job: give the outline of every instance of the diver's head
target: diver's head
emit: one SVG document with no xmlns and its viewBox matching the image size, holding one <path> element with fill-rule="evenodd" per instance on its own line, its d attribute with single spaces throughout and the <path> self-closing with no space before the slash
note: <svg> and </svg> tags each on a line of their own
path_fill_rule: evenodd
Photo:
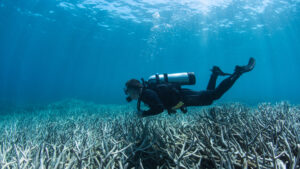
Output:
<svg viewBox="0 0 300 169">
<path fill-rule="evenodd" d="M 127 97 L 127 101 L 136 100 L 138 99 L 140 94 L 143 87 L 143 85 L 138 81 L 140 80 L 133 79 L 126 81 L 126 88 L 124 90 L 126 95 L 129 95 L 129 97 Z"/>
</svg>

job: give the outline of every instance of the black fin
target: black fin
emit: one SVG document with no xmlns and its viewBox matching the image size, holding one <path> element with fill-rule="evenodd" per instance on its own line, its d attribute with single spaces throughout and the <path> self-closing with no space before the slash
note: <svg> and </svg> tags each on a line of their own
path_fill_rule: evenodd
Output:
<svg viewBox="0 0 300 169">
<path fill-rule="evenodd" d="M 238 66 L 238 64 L 235 68 L 235 72 L 242 73 L 248 72 L 252 70 L 254 68 L 255 64 L 255 60 L 252 56 L 249 60 L 248 64 L 244 66 Z"/>
<path fill-rule="evenodd" d="M 221 76 L 232 75 L 228 73 L 224 73 L 218 66 L 213 66 L 213 68 L 211 70 L 213 74 Z"/>
</svg>

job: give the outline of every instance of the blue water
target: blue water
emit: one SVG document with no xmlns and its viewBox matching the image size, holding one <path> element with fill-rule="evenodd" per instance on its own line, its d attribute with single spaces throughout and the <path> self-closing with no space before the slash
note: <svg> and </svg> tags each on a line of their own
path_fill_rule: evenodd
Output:
<svg viewBox="0 0 300 169">
<path fill-rule="evenodd" d="M 209 79 L 211 67 L 218 64 L 225 72 L 233 72 L 235 65 L 247 64 L 249 57 L 256 58 L 256 66 L 254 70 L 243 75 L 225 95 L 218 102 L 237 101 L 253 104 L 265 101 L 272 102 L 287 100 L 296 104 L 300 103 L 300 39 L 300 0 L 175 0 L 122 0 L 118 1 L 98 0 L 75 0 L 71 1 L 51 0 L 0 0 L 0 103 L 6 105 L 39 104 L 45 104 L 65 99 L 72 98 L 94 101 L 100 103 L 126 103 L 123 91 L 124 83 L 131 78 L 146 78 L 155 73 L 195 72 L 197 81 L 196 85 L 189 87 L 196 90 L 205 89 Z"/>
</svg>

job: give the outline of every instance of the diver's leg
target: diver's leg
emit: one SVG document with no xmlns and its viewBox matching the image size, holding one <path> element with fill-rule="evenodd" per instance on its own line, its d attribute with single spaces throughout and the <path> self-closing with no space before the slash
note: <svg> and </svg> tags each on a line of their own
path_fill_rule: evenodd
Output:
<svg viewBox="0 0 300 169">
<path fill-rule="evenodd" d="M 201 106 L 210 105 L 214 102 L 213 101 L 221 97 L 233 84 L 240 76 L 241 74 L 237 72 L 234 73 L 234 74 L 227 78 L 222 81 L 216 89 L 211 89 L 214 88 L 214 87 L 217 76 L 212 75 L 208 86 L 208 90 L 202 91 L 195 91 L 188 89 L 182 89 L 181 93 L 183 98 L 183 103 L 184 101 L 185 106 Z"/>
<path fill-rule="evenodd" d="M 210 105 L 214 102 L 212 101 L 219 99 L 234 83 L 240 76 L 242 74 L 238 73 L 234 73 L 234 74 L 227 78 L 222 81 L 215 90 L 208 90 L 197 92 L 199 91 L 190 91 L 184 92 L 183 101 L 186 106 L 199 106 Z"/>
<path fill-rule="evenodd" d="M 244 66 L 236 66 L 235 71 L 231 76 L 223 80 L 218 86 L 215 90 L 213 95 L 214 99 L 215 100 L 220 98 L 226 91 L 230 89 L 235 82 L 243 73 L 251 71 L 254 68 L 255 62 L 254 58 L 250 58 L 248 65 Z"/>
<path fill-rule="evenodd" d="M 219 76 L 232 75 L 228 73 L 224 73 L 219 67 L 215 66 L 213 66 L 212 70 L 211 68 L 212 73 L 210 77 L 210 78 L 209 82 L 207 86 L 207 90 L 213 90 L 215 89 L 217 77 Z"/>
<path fill-rule="evenodd" d="M 234 74 L 227 78 L 222 81 L 215 90 L 212 97 L 214 98 L 214 100 L 218 99 L 227 91 L 232 87 L 235 82 L 240 76 L 242 74 L 234 72 L 236 73 L 234 73 Z"/>
<path fill-rule="evenodd" d="M 212 73 L 210 77 L 209 82 L 207 88 L 207 90 L 214 90 L 216 85 L 216 82 L 218 75 L 217 75 L 213 73 Z"/>
<path fill-rule="evenodd" d="M 221 97 L 227 90 L 231 88 L 231 87 L 238 78 L 244 73 L 250 71 L 254 68 L 255 62 L 254 58 L 250 58 L 248 65 L 244 66 L 236 66 L 235 71 L 231 76 L 225 79 L 220 83 L 216 89 L 212 90 L 200 91 L 201 92 L 195 91 L 193 91 L 189 89 L 183 89 L 182 91 L 183 101 L 186 106 L 197 106 L 210 105 L 214 102 L 213 101 Z M 218 75 L 214 76 L 212 75 L 209 83 L 208 88 L 214 88 L 216 79 Z"/>
<path fill-rule="evenodd" d="M 214 99 L 213 97 L 214 95 L 214 90 L 196 91 L 195 91 L 188 89 L 184 89 L 184 91 L 182 91 L 183 101 L 185 106 L 198 106 L 211 105 Z"/>
</svg>

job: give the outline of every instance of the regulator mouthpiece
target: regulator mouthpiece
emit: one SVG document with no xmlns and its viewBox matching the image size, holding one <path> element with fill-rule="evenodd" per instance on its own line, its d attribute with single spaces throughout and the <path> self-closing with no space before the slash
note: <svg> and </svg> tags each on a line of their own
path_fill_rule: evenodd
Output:
<svg viewBox="0 0 300 169">
<path fill-rule="evenodd" d="M 126 96 L 126 101 L 129 102 L 133 101 L 132 100 L 132 99 L 129 95 L 127 98 Z M 124 88 L 124 92 L 127 96 L 129 93 L 128 92 L 128 88 Z"/>
</svg>

